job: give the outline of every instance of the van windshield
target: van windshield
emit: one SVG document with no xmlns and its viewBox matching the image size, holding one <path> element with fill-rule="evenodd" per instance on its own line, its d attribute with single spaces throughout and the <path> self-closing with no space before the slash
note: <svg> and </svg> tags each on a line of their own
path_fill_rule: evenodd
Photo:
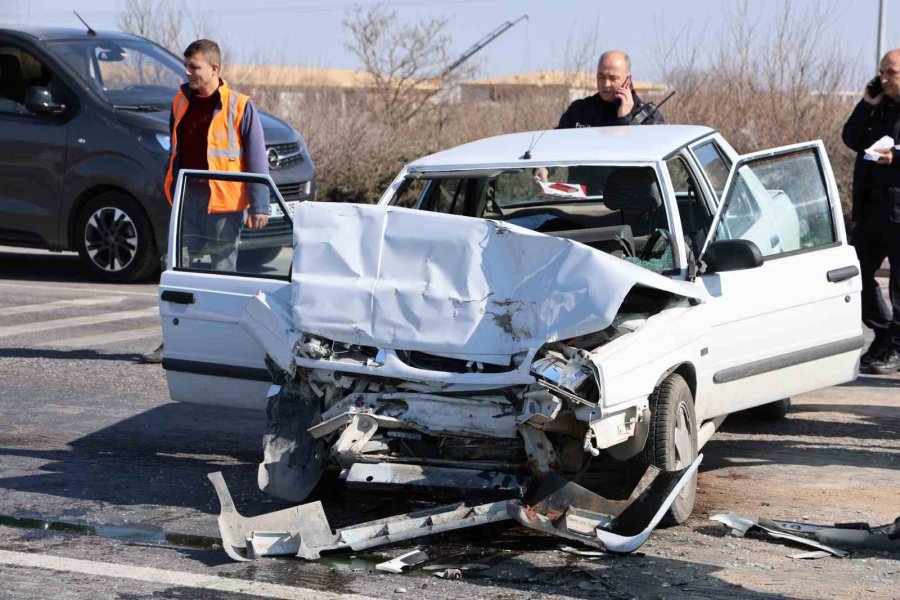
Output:
<svg viewBox="0 0 900 600">
<path fill-rule="evenodd" d="M 182 62 L 161 47 L 147 40 L 135 39 L 88 39 L 51 41 L 59 56 L 90 86 L 102 94 L 110 104 L 127 108 L 140 108 L 162 110 L 169 108 L 179 86 L 186 81 Z"/>
</svg>

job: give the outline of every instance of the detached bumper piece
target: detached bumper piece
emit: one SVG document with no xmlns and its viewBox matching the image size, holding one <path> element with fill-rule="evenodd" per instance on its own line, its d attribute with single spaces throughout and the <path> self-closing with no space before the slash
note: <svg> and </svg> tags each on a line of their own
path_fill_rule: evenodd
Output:
<svg viewBox="0 0 900 600">
<path fill-rule="evenodd" d="M 823 551 L 840 558 L 846 557 L 850 554 L 849 549 L 863 549 L 900 552 L 900 516 L 894 523 L 871 528 L 867 523 L 839 523 L 832 525 L 820 525 L 762 518 L 750 518 L 731 513 L 715 515 L 709 518 L 730 528 L 733 536 L 744 537 L 750 530 L 757 529 L 774 538 L 787 540 Z"/>
<path fill-rule="evenodd" d="M 556 475 L 546 478 L 531 502 L 504 500 L 469 507 L 462 503 L 418 511 L 333 530 L 327 520 L 321 502 L 314 502 L 255 517 L 244 517 L 238 513 L 221 473 L 211 473 L 208 477 L 215 487 L 222 508 L 218 521 L 224 549 L 233 560 L 242 561 L 273 555 L 294 555 L 309 560 L 319 559 L 321 552 L 346 549 L 357 551 L 434 534 L 508 520 L 514 520 L 527 527 L 555 535 L 613 553 L 630 553 L 643 544 L 687 483 L 696 472 L 702 459 L 701 454 L 688 468 L 675 472 L 662 472 L 652 467 L 647 471 L 630 497 L 623 501 L 608 500 Z"/>
</svg>

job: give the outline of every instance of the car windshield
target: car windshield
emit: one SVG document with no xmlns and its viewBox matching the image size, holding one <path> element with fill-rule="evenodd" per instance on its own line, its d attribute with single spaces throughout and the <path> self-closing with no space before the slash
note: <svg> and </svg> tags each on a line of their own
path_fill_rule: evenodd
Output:
<svg viewBox="0 0 900 600">
<path fill-rule="evenodd" d="M 164 109 L 169 107 L 178 87 L 186 81 L 183 64 L 173 55 L 154 43 L 140 39 L 118 39 L 88 38 L 77 40 L 68 40 L 52 42 L 58 54 L 85 82 L 103 95 L 110 104 L 123 107 Z"/>
<path fill-rule="evenodd" d="M 411 173 L 395 194 L 391 204 L 427 211 L 503 221 L 550 235 L 568 238 L 626 259 L 658 272 L 670 271 L 674 266 L 670 244 L 671 232 L 656 170 L 651 166 L 591 165 L 552 166 L 517 168 L 485 168 L 476 170 Z"/>
</svg>

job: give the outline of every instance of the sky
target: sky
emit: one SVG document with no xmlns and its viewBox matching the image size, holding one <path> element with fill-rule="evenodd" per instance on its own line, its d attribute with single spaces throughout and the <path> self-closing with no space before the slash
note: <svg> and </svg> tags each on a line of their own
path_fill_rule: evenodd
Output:
<svg viewBox="0 0 900 600">
<path fill-rule="evenodd" d="M 643 0 L 636 2 L 597 0 L 395 0 L 386 2 L 402 20 L 446 17 L 452 52 L 457 55 L 503 23 L 526 13 L 530 18 L 516 25 L 476 55 L 480 77 L 495 77 L 539 70 L 560 70 L 572 63 L 570 47 L 578 46 L 580 40 L 598 39 L 600 49 L 619 48 L 631 54 L 635 80 L 659 81 L 657 41 L 681 35 L 681 39 L 701 39 L 708 45 L 716 44 L 725 31 L 727 12 L 738 3 L 734 0 Z M 311 67 L 361 68 L 359 63 L 344 45 L 349 39 L 342 22 L 353 4 L 370 5 L 375 0 L 167 0 L 188 8 L 206 24 L 230 56 L 266 56 L 268 61 Z M 828 5 L 826 22 L 830 46 L 839 46 L 856 70 L 861 86 L 869 74 L 875 73 L 878 0 L 754 0 L 749 7 L 766 33 L 778 25 L 775 17 L 786 1 L 799 13 L 814 5 Z M 124 5 L 124 0 L 0 0 L 0 23 L 16 22 L 40 25 L 81 26 L 71 11 L 77 10 L 94 29 L 117 29 L 116 20 Z M 887 48 L 900 47 L 900 0 L 888 1 Z"/>
</svg>

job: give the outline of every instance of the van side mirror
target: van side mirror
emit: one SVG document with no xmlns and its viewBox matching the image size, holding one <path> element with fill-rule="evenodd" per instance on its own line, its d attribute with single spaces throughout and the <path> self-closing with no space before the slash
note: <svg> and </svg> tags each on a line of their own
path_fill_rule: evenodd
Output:
<svg viewBox="0 0 900 600">
<path fill-rule="evenodd" d="M 754 242 L 742 239 L 733 239 L 729 240 L 720 240 L 710 243 L 703 256 L 706 267 L 705 273 L 710 273 L 741 270 L 759 267 L 763 264 L 763 257 L 761 252 Z"/>
<path fill-rule="evenodd" d="M 33 86 L 26 89 L 24 102 L 26 109 L 35 114 L 56 115 L 63 113 L 66 108 L 64 104 L 56 102 L 47 88 L 38 86 Z"/>
</svg>

